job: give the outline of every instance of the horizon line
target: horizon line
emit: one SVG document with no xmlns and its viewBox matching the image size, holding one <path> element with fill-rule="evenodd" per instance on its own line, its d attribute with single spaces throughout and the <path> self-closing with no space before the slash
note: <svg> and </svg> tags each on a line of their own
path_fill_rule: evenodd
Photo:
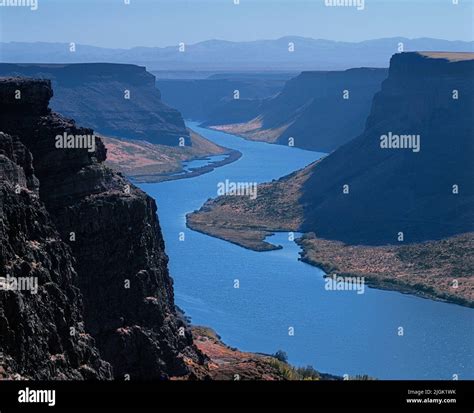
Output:
<svg viewBox="0 0 474 413">
<path fill-rule="evenodd" d="M 357 41 L 346 41 L 321 38 L 316 38 L 294 35 L 288 35 L 272 39 L 262 39 L 238 41 L 213 38 L 188 44 L 183 42 L 185 45 L 192 46 L 210 42 L 232 43 L 233 44 L 244 43 L 267 42 L 278 41 L 286 39 L 299 39 L 317 41 L 323 41 L 337 43 L 357 44 L 380 40 L 402 39 L 411 41 L 416 40 L 435 40 L 439 41 L 452 42 L 474 43 L 474 40 L 449 40 L 441 38 L 431 37 L 416 37 L 412 38 L 401 36 L 384 37 L 368 39 Z M 91 47 L 100 49 L 119 50 L 131 50 L 139 48 L 146 49 L 164 49 L 177 47 L 176 45 L 160 46 L 134 46 L 127 48 L 98 46 L 91 44 L 76 43 L 77 45 Z M 30 42 L 14 41 L 4 42 L 0 41 L 0 44 L 36 44 L 59 45 L 67 45 L 72 42 L 58 42 L 38 41 Z M 176 44 L 179 45 L 180 41 Z"/>
</svg>

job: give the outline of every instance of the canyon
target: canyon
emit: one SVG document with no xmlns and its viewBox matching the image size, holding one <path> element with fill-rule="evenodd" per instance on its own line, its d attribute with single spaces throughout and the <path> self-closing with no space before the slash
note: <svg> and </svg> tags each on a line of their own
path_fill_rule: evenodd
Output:
<svg viewBox="0 0 474 413">
<path fill-rule="evenodd" d="M 329 140 L 317 139 L 325 134 L 306 135 L 306 149 L 324 148 L 330 155 L 277 145 L 227 138 L 225 134 L 181 123 L 197 153 L 182 154 L 166 164 L 159 162 L 176 150 L 165 131 L 175 130 L 177 124 L 159 126 L 167 139 L 158 145 L 141 140 L 97 136 L 95 148 L 56 149 L 55 136 L 94 136 L 94 130 L 55 113 L 48 106 L 53 94 L 50 81 L 14 78 L 0 79 L 0 155 L 2 240 L 0 268 L 6 276 L 38 278 L 38 294 L 22 291 L 0 291 L 0 377 L 27 379 L 236 379 L 303 379 L 339 379 L 310 369 L 294 368 L 266 354 L 247 353 L 225 345 L 217 334 L 206 327 L 190 326 L 187 317 L 175 307 L 175 285 L 169 273 L 177 274 L 179 307 L 183 303 L 200 325 L 210 320 L 234 344 L 274 350 L 273 345 L 259 343 L 271 339 L 305 355 L 300 360 L 315 360 L 303 343 L 294 344 L 270 330 L 256 338 L 255 320 L 245 319 L 247 312 L 257 312 L 263 321 L 269 314 L 228 295 L 222 282 L 228 275 L 234 281 L 240 267 L 227 267 L 238 252 L 201 234 L 207 234 L 265 254 L 279 268 L 271 274 L 272 264 L 256 275 L 257 257 L 247 257 L 254 266 L 242 270 L 243 294 L 251 294 L 245 284 L 269 288 L 267 276 L 272 274 L 275 285 L 292 281 L 304 301 L 294 314 L 311 310 L 304 291 L 315 292 L 316 274 L 300 268 L 303 281 L 281 279 L 280 266 L 293 270 L 276 238 L 269 237 L 277 231 L 291 232 L 302 250 L 299 258 L 319 274 L 364 279 L 366 286 L 396 291 L 473 307 L 472 221 L 472 195 L 469 183 L 472 128 L 467 121 L 472 110 L 471 54 L 406 53 L 393 56 L 390 69 L 359 69 L 333 73 L 335 84 L 330 82 L 331 73 L 306 72 L 286 83 L 279 95 L 256 98 L 258 110 L 269 104 L 268 119 L 276 118 L 286 98 L 303 94 L 314 79 L 321 79 L 302 101 L 291 102 L 296 124 L 315 115 L 306 111 L 324 83 L 331 86 L 320 96 L 325 117 L 331 113 L 330 95 L 342 100 L 341 88 L 351 74 L 356 74 L 353 85 L 371 84 L 351 133 L 353 138 L 339 124 Z M 194 179 L 134 186 L 125 178 L 179 172 L 179 164 L 187 159 L 234 153 L 244 153 L 241 161 Z M 380 136 L 391 131 L 414 131 L 424 138 L 419 153 L 380 148 Z M 217 194 L 216 182 L 254 182 L 259 184 L 252 196 L 223 196 L 210 200 L 209 194 Z M 217 285 L 225 292 L 223 300 L 239 306 L 238 314 L 224 312 L 215 302 Z M 430 372 L 411 371 L 417 377 L 439 377 L 447 368 L 430 366 Z M 187 285 L 194 276 L 187 263 L 191 262 L 201 276 L 198 285 Z M 222 269 L 209 267 L 217 250 L 223 257 Z M 271 316 L 286 322 L 286 315 L 275 309 Z M 186 234 L 186 245 L 174 240 L 180 231 Z M 208 199 L 201 209 L 187 215 L 188 234 L 183 217 Z M 445 136 L 456 136 L 457 145 L 446 144 Z M 328 332 L 332 325 L 318 320 L 318 326 Z M 363 305 L 350 301 L 355 311 L 364 311 Z M 351 365 L 355 371 L 365 371 L 365 364 Z M 256 307 L 270 304 L 260 295 Z M 454 329 L 462 331 L 464 312 Z M 254 114 L 243 107 L 235 116 Z M 365 290 L 369 304 L 378 298 Z M 310 343 L 318 342 L 312 325 Z M 386 355 L 362 361 L 368 365 Z M 287 297 L 280 291 L 270 301 Z M 229 179 L 225 170 L 239 172 Z M 198 302 L 210 300 L 204 310 Z M 317 295 L 323 304 L 330 297 Z M 398 303 L 398 299 L 384 296 L 389 302 Z M 192 261 L 204 246 L 198 262 Z M 158 119 L 162 105 L 154 108 Z M 333 364 L 323 359 L 325 370 Z M 456 310 L 443 309 L 455 317 Z M 266 184 L 273 177 L 287 175 Z"/>
<path fill-rule="evenodd" d="M 238 135 L 248 139 L 298 147 L 314 151 L 331 152 L 362 132 L 374 96 L 380 89 L 382 81 L 387 78 L 388 69 L 359 68 L 342 71 L 308 71 L 297 75 L 291 73 L 223 74 L 210 76 L 204 79 L 159 79 L 156 84 L 163 92 L 163 100 L 179 109 L 189 119 L 199 121 L 202 126 Z M 237 99 L 233 96 L 236 90 L 239 94 Z"/>
<path fill-rule="evenodd" d="M 269 72 L 258 73 L 247 72 L 237 73 L 203 73 L 204 78 L 200 78 L 199 73 L 190 73 L 191 78 L 165 78 L 166 72 L 155 72 L 157 86 L 161 91 L 163 101 L 180 111 L 186 119 L 201 121 L 217 121 L 221 123 L 231 123 L 247 118 L 251 119 L 251 115 L 261 104 L 261 100 L 272 97 L 280 92 L 288 80 L 297 75 L 296 72 Z M 234 99 L 234 91 L 239 91 L 239 99 Z M 179 72 L 172 75 L 183 77 L 183 73 Z"/>
<path fill-rule="evenodd" d="M 0 290 L 0 378 L 5 379 L 28 380 L 125 380 L 185 378 L 190 379 L 208 379 L 219 373 L 221 378 L 234 379 L 232 366 L 220 373 L 217 365 L 196 346 L 195 341 L 205 342 L 204 338 L 192 331 L 183 314 L 176 309 L 174 301 L 173 280 L 169 275 L 165 250 L 155 201 L 105 165 L 106 149 L 101 139 L 97 137 L 95 152 L 89 152 L 86 148 L 55 149 L 55 138 L 58 134 L 93 135 L 93 130 L 77 126 L 75 122 L 52 111 L 48 106 L 53 93 L 50 81 L 19 78 L 0 78 L 0 232 L 0 272 L 16 278 L 38 277 L 38 292 L 10 290 Z M 273 357 L 241 352 L 227 347 L 216 338 L 207 348 L 207 352 L 224 351 L 236 361 L 255 362 L 258 367 L 247 371 L 248 378 L 285 379 L 282 370 L 287 364 L 276 365 Z M 21 99 L 16 99 L 17 91 L 21 91 Z"/>
<path fill-rule="evenodd" d="M 106 136 L 129 139 L 146 140 L 151 143 L 178 147 L 181 137 L 186 145 L 192 144 L 180 112 L 162 103 L 160 91 L 155 88 L 155 77 L 140 66 L 103 63 L 60 65 L 56 64 L 41 65 L 37 64 L 16 64 L 0 63 L 0 76 L 18 76 L 51 80 L 55 92 L 51 102 L 52 109 Z"/>
<path fill-rule="evenodd" d="M 238 135 L 248 139 L 297 147 L 322 152 L 331 152 L 358 135 L 363 131 L 365 120 L 369 113 L 373 97 L 379 90 L 388 73 L 386 69 L 359 68 L 343 71 L 315 72 L 304 72 L 287 82 L 279 94 L 273 97 L 259 101 L 257 106 L 252 100 L 253 107 L 245 112 L 246 118 L 234 119 L 234 123 L 225 122 L 226 119 L 218 116 L 210 116 L 202 125 Z M 235 101 L 224 109 L 228 112 L 233 112 L 235 106 L 242 103 Z"/>
<path fill-rule="evenodd" d="M 296 192 L 297 188 L 290 176 L 321 158 L 324 154 L 290 147 L 246 140 L 218 131 L 202 128 L 189 121 L 187 126 L 210 140 L 240 151 L 243 155 L 239 161 L 198 177 L 154 184 L 140 184 L 140 188 L 159 202 L 159 215 L 169 258 L 169 267 L 175 281 L 176 302 L 196 324 L 212 326 L 228 345 L 244 350 L 273 354 L 280 349 L 286 352 L 291 363 L 300 366 L 311 365 L 336 375 L 353 377 L 361 374 L 380 379 L 449 379 L 453 370 L 458 371 L 460 377 L 471 377 L 472 356 L 470 351 L 472 315 L 469 306 L 450 304 L 471 290 L 459 276 L 458 291 L 447 304 L 446 298 L 421 293 L 420 285 L 404 290 L 398 285 L 377 286 L 363 274 L 355 275 L 337 271 L 301 260 L 301 246 L 296 243 L 303 234 L 292 230 L 291 219 L 298 219 L 299 213 L 294 207 L 293 196 L 281 185 L 282 175 Z M 455 279 L 443 278 L 443 272 L 469 271 L 469 243 L 459 238 L 463 249 L 440 243 L 438 247 L 420 245 L 418 249 L 401 251 L 398 262 L 394 253 L 376 254 L 369 248 L 363 257 L 372 261 L 355 260 L 360 250 L 350 246 L 345 251 L 353 251 L 353 256 L 340 254 L 336 248 L 320 250 L 322 255 L 338 258 L 340 264 L 358 266 L 366 273 L 380 269 L 385 270 L 386 278 L 401 275 L 404 268 L 412 272 L 399 280 L 425 280 L 435 271 L 437 278 L 452 282 L 445 287 L 448 292 L 455 291 Z M 227 179 L 232 182 L 256 182 L 260 184 L 255 202 L 247 197 L 223 197 L 230 212 L 217 221 L 226 230 L 234 230 L 241 237 L 232 242 L 211 232 L 221 228 L 214 224 L 211 207 L 209 215 L 192 214 L 203 219 L 203 230 L 191 228 L 184 217 L 216 196 L 217 185 Z M 354 289 L 341 291 L 326 290 L 325 274 L 365 279 L 364 294 L 358 294 Z M 400 339 L 394 326 L 404 326 L 406 334 Z M 261 232 L 268 250 L 259 252 Z M 257 213 L 268 211 L 268 221 L 263 222 Z M 266 184 L 272 189 L 272 183 L 279 183 L 275 191 L 265 192 Z M 288 326 L 294 326 L 295 336 L 289 336 Z M 239 244 L 255 242 L 252 247 L 242 248 Z M 190 276 L 190 262 L 193 271 L 201 277 Z M 240 211 L 239 200 L 248 201 Z M 421 263 L 413 270 L 413 263 Z M 286 215 L 289 222 L 281 220 Z"/>
<path fill-rule="evenodd" d="M 226 155 L 227 159 L 218 165 L 235 161 L 239 156 L 238 152 L 227 149 L 214 144 L 186 128 L 181 113 L 177 110 L 163 103 L 160 90 L 155 87 L 155 77 L 143 67 L 133 65 L 101 63 L 83 64 L 18 64 L 0 63 L 0 76 L 16 76 L 51 80 L 54 90 L 54 95 L 51 100 L 51 108 L 85 126 L 94 129 L 108 148 L 108 155 L 107 165 L 137 180 L 158 182 L 163 180 L 187 177 L 192 174 L 184 174 L 183 163 L 198 159 L 205 159 L 211 156 Z M 193 174 L 208 172 L 210 168 L 206 168 Z"/>
<path fill-rule="evenodd" d="M 473 132 L 471 123 L 473 87 L 471 74 L 474 60 L 472 54 L 426 53 L 401 53 L 392 58 L 389 75 L 374 98 L 364 132 L 324 158 L 299 171 L 271 183 L 259 185 L 257 200 L 223 196 L 207 202 L 200 210 L 188 215 L 187 222 L 190 228 L 257 250 L 275 249 L 264 239 L 276 231 L 299 231 L 305 233 L 299 242 L 303 248 L 302 259 L 328 271 L 367 277 L 373 286 L 399 290 L 473 306 L 473 263 L 466 251 L 473 243 L 472 186 L 473 167 L 470 159 Z M 379 137 L 388 130 L 408 130 L 418 131 L 424 138 L 424 148 L 418 153 L 380 148 Z M 448 143 L 447 137 L 455 137 L 456 145 Z M 459 91 L 459 99 L 453 99 L 453 90 Z M 464 190 L 462 194 L 453 190 L 454 185 Z M 439 254 L 430 254 L 429 250 L 437 250 Z"/>
</svg>

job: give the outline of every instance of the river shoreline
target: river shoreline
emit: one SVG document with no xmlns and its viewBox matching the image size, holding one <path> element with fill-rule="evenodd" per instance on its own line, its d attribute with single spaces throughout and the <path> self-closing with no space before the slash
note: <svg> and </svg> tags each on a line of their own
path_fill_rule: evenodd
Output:
<svg viewBox="0 0 474 413">
<path fill-rule="evenodd" d="M 400 281 L 395 278 L 386 278 L 382 279 L 373 274 L 347 271 L 342 271 L 332 263 L 327 261 L 312 259 L 309 255 L 310 251 L 299 238 L 294 240 L 301 248 L 299 260 L 322 270 L 327 274 L 332 273 L 336 273 L 340 276 L 345 277 L 364 277 L 366 285 L 371 288 L 389 291 L 393 291 L 426 299 L 473 308 L 474 308 L 474 301 L 469 299 L 446 293 L 437 291 L 428 285 L 422 285 L 418 284 L 414 286 Z M 206 227 L 187 220 L 186 227 L 203 234 L 221 239 L 245 249 L 257 252 L 264 252 L 278 250 L 284 247 L 270 243 L 264 239 L 277 233 L 282 233 L 297 232 L 298 229 L 290 230 L 283 228 L 250 227 L 246 230 L 241 227 L 236 231 L 231 232 L 232 236 L 229 237 L 229 228 L 224 229 L 213 227 Z M 375 255 L 377 252 L 377 246 L 372 251 Z"/>
<path fill-rule="evenodd" d="M 347 245 L 339 241 L 319 238 L 307 232 L 297 243 L 302 249 L 300 260 L 321 269 L 327 273 L 337 273 L 349 276 L 364 277 L 370 287 L 385 290 L 395 291 L 428 299 L 474 308 L 473 279 L 471 270 L 474 269 L 474 260 L 469 259 L 469 251 L 474 245 L 474 234 L 461 234 L 440 240 L 427 241 L 420 243 L 379 246 L 361 245 Z M 299 201 L 302 186 L 308 178 L 310 168 L 307 167 L 270 183 L 265 183 L 258 186 L 258 196 L 256 200 L 251 200 L 246 197 L 229 197 L 223 196 L 209 200 L 198 210 L 186 215 L 186 224 L 188 228 L 227 241 L 244 248 L 259 252 L 270 251 L 280 248 L 268 242 L 266 238 L 276 232 L 302 232 L 304 211 Z"/>
<path fill-rule="evenodd" d="M 166 174 L 149 174 L 128 176 L 129 179 L 137 183 L 157 183 L 182 179 L 192 178 L 211 172 L 215 169 L 235 162 L 241 158 L 242 154 L 239 151 L 231 150 L 220 155 L 228 155 L 227 158 L 221 161 L 213 162 L 201 167 L 195 168 L 189 172 L 183 170 Z M 203 160 L 209 160 L 210 156 L 205 156 L 185 160 L 188 162 Z"/>
<path fill-rule="evenodd" d="M 211 172 L 217 168 L 233 163 L 240 159 L 242 155 L 240 151 L 213 143 L 194 131 L 188 128 L 192 145 L 184 146 L 170 146 L 155 144 L 149 142 L 122 138 L 101 136 L 107 148 L 107 165 L 118 172 L 125 176 L 134 183 L 155 183 L 196 177 Z M 196 166 L 188 165 L 200 161 L 205 165 Z"/>
<path fill-rule="evenodd" d="M 268 222 L 259 225 L 251 209 L 239 209 L 244 224 L 257 232 L 263 230 L 262 238 L 276 234 L 265 241 L 281 247 L 262 253 L 205 234 L 206 228 L 192 228 L 186 224 L 186 215 L 200 209 L 210 199 L 216 196 L 218 183 L 227 181 L 264 183 L 278 180 L 317 161 L 324 155 L 295 148 L 248 141 L 232 135 L 200 128 L 192 124 L 200 134 L 217 144 L 237 150 L 243 154 L 239 161 L 195 178 L 141 185 L 142 189 L 155 198 L 159 206 L 159 217 L 169 259 L 170 273 L 174 280 L 176 302 L 192 320 L 192 325 L 211 325 L 229 347 L 260 354 L 274 354 L 279 348 L 288 354 L 289 363 L 294 366 L 312 365 L 319 371 L 327 371 L 338 376 L 364 374 L 381 379 L 444 379 L 455 369 L 466 377 L 472 377 L 469 361 L 470 355 L 468 348 L 459 348 L 459 340 L 466 343 L 471 317 L 468 308 L 382 289 L 368 288 L 360 295 L 350 291 L 329 291 L 325 290 L 324 271 L 301 261 L 299 246 L 285 232 L 298 232 L 297 212 L 292 206 L 293 195 L 275 204 L 271 191 L 266 193 L 259 186 L 257 200 L 261 197 L 271 210 L 284 213 L 285 221 L 275 219 L 274 213 L 268 215 Z M 405 326 L 406 338 L 398 338 L 396 326 Z M 286 183 L 293 192 L 298 188 L 291 179 Z M 288 326 L 295 326 L 296 335 L 288 335 Z M 428 335 L 433 337 L 428 348 L 423 345 Z M 233 285 L 237 279 L 240 285 L 238 289 Z M 274 228 L 283 229 L 285 233 L 276 232 Z M 347 318 L 348 308 L 351 316 Z"/>
<path fill-rule="evenodd" d="M 394 291 L 402 294 L 411 295 L 421 298 L 445 303 L 458 305 L 471 308 L 474 308 L 474 302 L 469 300 L 454 296 L 446 296 L 435 291 L 431 287 L 418 285 L 416 288 L 407 284 L 400 283 L 395 279 L 380 279 L 375 276 L 368 274 L 363 274 L 355 272 L 337 272 L 336 268 L 323 262 L 320 262 L 307 257 L 307 251 L 305 251 L 303 246 L 296 239 L 296 243 L 302 248 L 300 261 L 321 269 L 327 274 L 336 271 L 338 276 L 345 277 L 364 277 L 366 286 L 370 288 L 388 291 Z"/>
</svg>

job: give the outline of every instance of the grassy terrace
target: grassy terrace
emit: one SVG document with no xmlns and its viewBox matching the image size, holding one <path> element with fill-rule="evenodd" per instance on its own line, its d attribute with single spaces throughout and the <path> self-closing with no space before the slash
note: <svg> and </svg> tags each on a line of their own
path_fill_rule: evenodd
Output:
<svg viewBox="0 0 474 413">
<path fill-rule="evenodd" d="M 471 251 L 474 247 L 474 233 L 465 233 L 450 238 L 422 243 L 380 246 L 354 245 L 346 245 L 341 242 L 317 238 L 314 234 L 306 234 L 298 242 L 302 249 L 302 260 L 323 269 L 326 273 L 364 277 L 371 287 L 399 291 L 428 298 L 446 301 L 474 308 L 474 258 Z M 223 196 L 207 202 L 200 210 L 188 215 L 187 224 L 191 229 L 232 242 L 243 247 L 257 251 L 265 251 L 280 248 L 265 241 L 265 237 L 276 231 L 299 231 L 303 218 L 303 209 L 299 203 L 301 186 L 308 179 L 310 166 L 272 183 L 259 185 L 257 199 L 252 200 L 247 197 Z"/>
<path fill-rule="evenodd" d="M 102 137 L 107 148 L 107 165 L 139 182 L 160 182 L 173 179 L 186 178 L 208 172 L 214 168 L 237 160 L 242 155 L 237 151 L 225 148 L 215 144 L 193 131 L 189 130 L 193 146 L 185 147 L 158 145 L 138 140 L 124 140 L 108 137 Z M 183 173 L 182 162 L 206 158 L 213 155 L 230 155 L 224 160 L 212 165 L 202 167 L 191 172 Z"/>
</svg>

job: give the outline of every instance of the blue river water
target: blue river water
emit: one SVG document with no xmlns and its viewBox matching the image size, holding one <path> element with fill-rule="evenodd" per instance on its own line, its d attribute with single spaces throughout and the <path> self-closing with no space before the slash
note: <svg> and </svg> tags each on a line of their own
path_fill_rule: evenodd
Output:
<svg viewBox="0 0 474 413">
<path fill-rule="evenodd" d="M 363 295 L 353 291 L 326 291 L 322 270 L 298 261 L 299 247 L 284 233 L 278 233 L 271 237 L 271 243 L 282 245 L 284 249 L 267 252 L 255 252 L 188 229 L 185 223 L 185 214 L 200 208 L 206 200 L 217 196 L 217 183 L 227 180 L 234 182 L 267 182 L 299 169 L 324 155 L 283 146 L 247 141 L 232 135 L 200 128 L 194 123 L 188 122 L 189 127 L 214 142 L 240 151 L 243 155 L 238 161 L 197 177 L 154 184 L 140 184 L 141 188 L 156 199 L 161 224 L 170 261 L 170 272 L 175 281 L 176 302 L 192 319 L 193 324 L 209 326 L 216 330 L 226 344 L 246 351 L 273 353 L 280 349 L 287 353 L 293 365 L 311 365 L 319 371 L 340 375 L 366 374 L 381 379 L 461 379 L 474 379 L 474 313 L 473 309 L 389 291 L 366 288 Z M 240 288 L 235 288 L 237 279 Z"/>
</svg>

